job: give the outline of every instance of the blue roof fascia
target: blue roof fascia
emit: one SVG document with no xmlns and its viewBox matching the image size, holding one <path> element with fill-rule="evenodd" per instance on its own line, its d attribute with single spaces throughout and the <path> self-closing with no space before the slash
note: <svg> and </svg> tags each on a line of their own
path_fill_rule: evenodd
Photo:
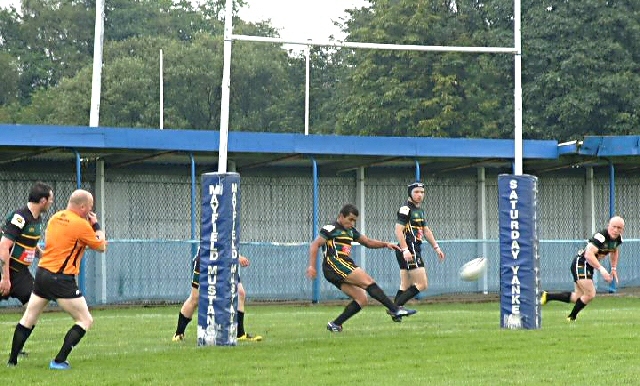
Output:
<svg viewBox="0 0 640 386">
<path fill-rule="evenodd" d="M 640 136 L 586 136 L 579 150 L 579 154 L 601 157 L 630 156 L 635 156 L 640 154 Z"/>
<path fill-rule="evenodd" d="M 384 156 L 420 157 L 483 158 L 514 158 L 514 141 L 509 139 L 440 138 L 422 137 L 370 137 L 327 135 L 310 135 L 286 133 L 241 132 L 230 132 L 228 138 L 228 152 L 307 154 L 320 155 L 340 154 Z M 12 135 L 0 135 L 0 146 L 28 146 L 82 148 L 204 152 L 217 152 L 219 148 L 219 131 L 139 129 L 99 127 L 48 126 L 44 125 L 14 125 L 0 124 L 0 133 L 8 133 Z M 556 159 L 560 156 L 557 141 L 542 140 L 527 140 L 523 142 L 524 159 Z"/>
</svg>

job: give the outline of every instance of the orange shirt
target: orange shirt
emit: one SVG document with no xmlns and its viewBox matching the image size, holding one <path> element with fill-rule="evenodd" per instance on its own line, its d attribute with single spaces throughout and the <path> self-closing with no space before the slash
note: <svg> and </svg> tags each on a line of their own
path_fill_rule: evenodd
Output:
<svg viewBox="0 0 640 386">
<path fill-rule="evenodd" d="M 80 268 L 80 263 L 86 247 L 94 249 L 101 247 L 105 242 L 104 240 L 100 241 L 96 238 L 96 234 L 92 227 L 87 219 L 82 218 L 75 213 L 69 210 L 62 210 L 53 215 L 48 222 L 45 239 L 45 249 L 40 259 L 38 266 L 44 268 L 53 273 L 78 275 Z"/>
</svg>

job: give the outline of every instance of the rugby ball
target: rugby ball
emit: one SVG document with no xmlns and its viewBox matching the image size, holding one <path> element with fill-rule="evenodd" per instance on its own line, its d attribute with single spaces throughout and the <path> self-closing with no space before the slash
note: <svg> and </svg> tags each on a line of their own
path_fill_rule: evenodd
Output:
<svg viewBox="0 0 640 386">
<path fill-rule="evenodd" d="M 459 273 L 460 278 L 464 281 L 477 281 L 481 275 L 483 275 L 486 270 L 487 266 L 487 259 L 483 257 L 478 257 L 466 263 L 460 268 Z"/>
</svg>

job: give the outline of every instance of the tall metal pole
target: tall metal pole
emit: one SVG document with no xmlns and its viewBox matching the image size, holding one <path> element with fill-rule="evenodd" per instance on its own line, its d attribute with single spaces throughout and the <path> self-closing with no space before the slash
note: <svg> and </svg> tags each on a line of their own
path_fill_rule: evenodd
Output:
<svg viewBox="0 0 640 386">
<path fill-rule="evenodd" d="M 103 48 L 104 26 L 104 0 L 96 0 L 96 11 L 94 45 L 93 70 L 90 115 L 90 127 L 98 127 L 99 123 L 100 95 L 101 95 L 101 74 L 102 70 Z"/>
<path fill-rule="evenodd" d="M 309 135 L 309 100 L 310 78 L 310 47 L 312 46 L 307 45 L 305 49 L 306 68 L 305 85 L 305 135 Z"/>
<path fill-rule="evenodd" d="M 523 136 L 522 107 L 521 62 L 522 57 L 521 36 L 521 0 L 514 0 L 514 47 L 516 50 L 514 57 L 514 115 L 515 119 L 514 142 L 514 162 L 515 160 L 514 175 L 523 175 Z"/>
<path fill-rule="evenodd" d="M 160 115 L 159 126 L 160 130 L 162 130 L 164 125 L 163 112 L 164 97 L 163 96 L 163 51 L 164 50 L 160 49 L 159 54 L 159 94 L 160 92 L 159 99 L 159 106 L 160 112 L 159 110 Z"/>
<path fill-rule="evenodd" d="M 228 132 L 229 122 L 230 81 L 231 54 L 232 44 L 232 27 L 233 5 L 233 0 L 227 0 L 225 12 L 223 59 L 223 72 L 221 92 L 221 107 L 220 130 L 219 150 L 218 173 L 227 173 Z"/>
</svg>

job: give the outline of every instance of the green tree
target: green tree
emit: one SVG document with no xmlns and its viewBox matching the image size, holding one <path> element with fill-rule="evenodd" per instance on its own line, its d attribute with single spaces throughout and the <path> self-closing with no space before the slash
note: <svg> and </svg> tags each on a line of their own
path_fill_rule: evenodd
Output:
<svg viewBox="0 0 640 386">
<path fill-rule="evenodd" d="M 339 133 L 396 136 L 465 136 L 499 137 L 509 135 L 512 125 L 505 127 L 501 109 L 505 96 L 512 95 L 508 88 L 510 79 L 500 75 L 490 60 L 474 54 L 379 50 L 363 50 L 351 50 L 343 60 L 349 69 L 340 87 L 340 97 L 350 108 L 338 116 L 337 129 Z M 349 40 L 395 44 L 449 46 L 483 46 L 496 40 L 491 30 L 492 25 L 485 20 L 479 6 L 464 6 L 458 2 L 429 0 L 416 1 L 404 0 L 371 0 L 372 8 L 356 10 L 348 23 Z"/>
<path fill-rule="evenodd" d="M 523 85 L 525 135 L 538 138 L 553 138 L 562 140 L 579 139 L 586 135 L 614 135 L 637 134 L 639 125 L 638 107 L 640 102 L 640 2 L 615 0 L 608 1 L 584 0 L 579 2 L 558 2 L 546 5 L 539 3 L 524 4 L 523 31 L 524 68 Z"/>
<path fill-rule="evenodd" d="M 5 105 L 15 100 L 18 92 L 18 79 L 19 73 L 13 57 L 7 53 L 0 52 L 0 105 Z"/>
</svg>

